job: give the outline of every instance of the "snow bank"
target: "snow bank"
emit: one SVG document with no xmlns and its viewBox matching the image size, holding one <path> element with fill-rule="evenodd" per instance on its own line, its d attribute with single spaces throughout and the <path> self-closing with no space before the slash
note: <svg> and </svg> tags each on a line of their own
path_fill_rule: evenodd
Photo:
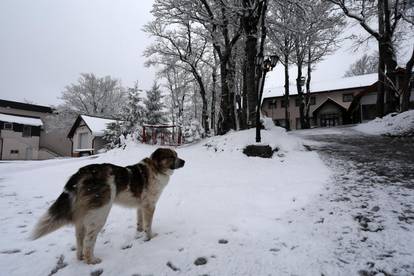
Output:
<svg viewBox="0 0 414 276">
<path fill-rule="evenodd" d="M 224 152 L 222 151 L 231 152 L 242 152 L 247 145 L 268 145 L 274 149 L 278 149 L 283 152 L 303 150 L 303 145 L 302 140 L 296 137 L 288 135 L 285 129 L 280 127 L 275 126 L 271 119 L 265 118 L 264 123 L 265 129 L 261 130 L 261 143 L 255 143 L 256 128 L 240 131 L 232 131 L 225 135 L 221 136 L 216 136 L 209 139 L 202 145 L 216 152 Z"/>
<path fill-rule="evenodd" d="M 355 130 L 369 134 L 376 135 L 406 136 L 410 136 L 414 135 L 414 110 L 410 110 L 399 114 L 395 113 L 390 114 L 382 118 L 377 118 L 369 122 L 361 124 L 353 128 L 356 129 Z"/>
<path fill-rule="evenodd" d="M 287 230 L 280 220 L 288 213 L 318 198 L 321 190 L 330 177 L 330 172 L 315 153 L 301 150 L 299 138 L 290 137 L 280 127 L 262 131 L 263 141 L 279 148 L 285 152 L 268 159 L 244 156 L 238 149 L 254 141 L 254 130 L 235 132 L 178 148 L 178 155 L 186 161 L 185 167 L 175 172 L 160 198 L 154 218 L 153 229 L 159 235 L 148 243 L 136 237 L 136 211 L 116 206 L 112 209 L 107 222 L 96 243 L 96 255 L 104 260 L 100 265 L 90 266 L 76 260 L 74 249 L 75 240 L 73 227 L 66 227 L 36 241 L 27 241 L 29 233 L 40 216 L 60 193 L 67 180 L 78 168 L 88 164 L 109 162 L 120 165 L 134 164 L 154 151 L 156 147 L 128 143 L 125 150 L 117 149 L 89 158 L 5 163 L 0 166 L 0 222 L 0 246 L 2 275 L 48 275 L 60 260 L 67 265 L 60 269 L 56 275 L 87 275 L 101 268 L 104 275 L 172 275 L 180 273 L 184 275 L 276 275 L 287 274 L 276 265 L 275 258 L 287 258 L 284 254 L 276 256 L 272 250 L 279 235 Z M 205 257 L 208 263 L 197 267 L 193 262 L 199 257 Z M 209 143 L 224 151 L 217 152 L 205 147 Z M 179 269 L 176 273 L 171 267 Z"/>
</svg>

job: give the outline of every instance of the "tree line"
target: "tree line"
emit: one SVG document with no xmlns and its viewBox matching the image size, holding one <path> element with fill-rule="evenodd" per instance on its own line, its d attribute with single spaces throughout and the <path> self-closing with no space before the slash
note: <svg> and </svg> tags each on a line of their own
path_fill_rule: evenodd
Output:
<svg viewBox="0 0 414 276">
<path fill-rule="evenodd" d="M 378 83 L 377 116 L 382 117 L 385 113 L 408 110 L 414 60 L 414 51 L 406 63 L 403 84 L 397 83 L 397 64 L 402 64 L 397 59 L 398 46 L 412 39 L 414 22 L 412 2 L 405 0 L 363 0 L 359 1 L 345 0 L 311 0 L 307 1 L 291 0 L 155 0 L 151 12 L 154 19 L 143 27 L 144 31 L 154 38 L 154 42 L 144 51 L 147 66 L 156 66 L 160 85 L 155 84 L 151 90 L 164 90 L 157 99 L 162 115 L 158 121 L 166 121 L 182 126 L 189 126 L 199 122 L 201 135 L 223 134 L 232 129 L 238 130 L 254 127 L 256 113 L 261 104 L 258 93 L 260 80 L 263 75 L 263 67 L 257 62 L 260 56 L 277 55 L 284 69 L 284 93 L 286 126 L 289 130 L 288 103 L 290 93 L 296 92 L 299 97 L 300 125 L 304 128 L 310 127 L 310 100 L 312 73 L 317 63 L 336 50 L 342 42 L 341 35 L 349 24 L 358 23 L 366 32 L 367 36 L 353 37 L 356 48 L 371 40 L 377 43 L 379 51 L 364 56 L 346 72 L 346 76 L 378 72 Z M 83 74 L 77 84 L 68 85 L 61 98 L 66 102 L 59 108 L 60 116 L 70 118 L 75 113 L 116 116 L 130 122 L 122 127 L 130 129 L 155 115 L 141 110 L 133 110 L 143 104 L 138 87 L 122 88 L 119 82 L 108 77 L 98 78 L 91 74 Z M 289 84 L 293 80 L 296 84 L 296 91 L 289 91 Z M 289 76 L 292 68 L 296 69 L 295 77 Z"/>
</svg>

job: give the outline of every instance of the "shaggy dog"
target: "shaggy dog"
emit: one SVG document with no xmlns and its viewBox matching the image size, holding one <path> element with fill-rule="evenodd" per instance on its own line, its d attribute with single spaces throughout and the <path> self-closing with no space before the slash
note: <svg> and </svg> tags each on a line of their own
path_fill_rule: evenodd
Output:
<svg viewBox="0 0 414 276">
<path fill-rule="evenodd" d="M 93 164 L 80 168 L 68 181 L 62 193 L 38 222 L 31 238 L 36 239 L 56 230 L 66 224 L 73 224 L 75 228 L 77 245 L 77 258 L 84 261 L 88 264 L 95 264 L 102 261 L 94 256 L 94 248 L 98 233 L 104 225 L 110 210 L 114 202 L 125 206 L 137 208 L 137 230 L 145 233 L 145 240 L 150 240 L 153 236 L 151 229 L 153 216 L 157 201 L 174 170 L 184 166 L 185 161 L 179 158 L 174 150 L 165 148 L 160 148 L 153 152 L 151 156 L 134 165 L 122 167 L 111 164 Z"/>
</svg>

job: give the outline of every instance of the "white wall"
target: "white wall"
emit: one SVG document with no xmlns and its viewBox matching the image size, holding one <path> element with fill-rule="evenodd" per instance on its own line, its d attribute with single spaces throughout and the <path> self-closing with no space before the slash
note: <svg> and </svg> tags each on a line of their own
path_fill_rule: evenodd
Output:
<svg viewBox="0 0 414 276">
<path fill-rule="evenodd" d="M 2 159 L 5 160 L 26 160 L 26 153 L 27 149 L 32 149 L 32 155 L 31 159 L 35 160 L 38 159 L 39 145 L 39 136 L 26 137 L 22 137 L 22 132 L 16 132 L 2 129 L 1 132 L 1 136 L 3 140 L 3 144 Z M 20 152 L 17 154 L 11 154 L 11 150 L 17 150 Z"/>
<path fill-rule="evenodd" d="M 87 143 L 87 147 L 85 148 L 92 149 L 92 145 L 94 137 L 89 129 L 86 125 L 82 125 L 84 126 L 80 126 L 76 129 L 72 139 L 73 139 L 73 152 L 76 152 L 77 149 L 80 149 L 80 145 L 79 142 L 80 137 L 79 137 L 81 133 L 86 133 L 88 134 Z"/>
</svg>

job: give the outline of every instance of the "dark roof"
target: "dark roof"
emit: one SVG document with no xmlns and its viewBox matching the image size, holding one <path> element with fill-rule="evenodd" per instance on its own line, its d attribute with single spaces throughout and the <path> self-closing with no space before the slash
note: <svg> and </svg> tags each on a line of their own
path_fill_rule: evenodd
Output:
<svg viewBox="0 0 414 276">
<path fill-rule="evenodd" d="M 5 100 L 1 100 L 0 98 L 0 107 L 12 108 L 30 111 L 46 113 L 53 113 L 53 109 L 51 107 L 25 103 L 12 101 Z"/>
<path fill-rule="evenodd" d="M 314 114 L 318 112 L 322 107 L 328 103 L 332 103 L 337 106 L 345 112 L 348 110 L 343 106 L 338 103 L 330 98 L 327 98 L 324 102 L 319 105 L 312 113 Z"/>
<path fill-rule="evenodd" d="M 78 116 L 71 128 L 67 136 L 67 138 L 73 138 L 74 133 L 76 129 L 79 125 L 82 119 L 81 115 L 78 115 Z M 89 127 L 85 124 L 91 132 L 92 134 L 92 132 Z"/>
</svg>

